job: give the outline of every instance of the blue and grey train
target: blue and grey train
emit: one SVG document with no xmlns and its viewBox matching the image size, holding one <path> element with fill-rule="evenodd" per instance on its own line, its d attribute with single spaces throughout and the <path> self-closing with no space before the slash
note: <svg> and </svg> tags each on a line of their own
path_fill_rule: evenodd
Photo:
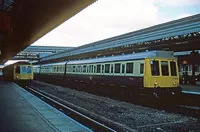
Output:
<svg viewBox="0 0 200 132">
<path fill-rule="evenodd" d="M 57 63 L 38 65 L 34 65 L 34 72 L 35 76 L 45 78 L 54 81 L 58 80 L 63 83 L 68 83 L 74 82 L 74 85 L 81 81 L 81 84 L 89 84 L 104 85 L 108 91 L 109 89 L 108 85 L 114 89 L 119 86 L 121 91 L 128 89 L 134 94 L 137 93 L 143 93 L 156 96 L 157 97 L 165 95 L 177 95 L 181 93 L 181 89 L 179 85 L 179 78 L 177 60 L 173 55 L 173 53 L 168 51 L 149 51 L 145 52 L 123 55 L 113 56 L 97 58 L 89 59 L 78 60 L 74 60 Z M 95 89 L 95 87 L 92 88 Z"/>
</svg>

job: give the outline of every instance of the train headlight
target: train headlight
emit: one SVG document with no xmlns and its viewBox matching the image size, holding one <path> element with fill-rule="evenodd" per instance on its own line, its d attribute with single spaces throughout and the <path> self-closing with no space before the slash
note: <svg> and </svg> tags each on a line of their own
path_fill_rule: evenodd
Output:
<svg viewBox="0 0 200 132">
<path fill-rule="evenodd" d="M 158 87 L 158 83 L 156 82 L 154 82 L 154 87 Z"/>
<path fill-rule="evenodd" d="M 174 85 L 176 85 L 176 82 L 173 82 Z"/>
</svg>

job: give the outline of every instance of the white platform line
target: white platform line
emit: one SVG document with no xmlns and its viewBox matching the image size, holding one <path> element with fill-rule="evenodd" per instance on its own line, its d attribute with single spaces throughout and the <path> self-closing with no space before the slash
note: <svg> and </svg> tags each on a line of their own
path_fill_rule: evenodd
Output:
<svg viewBox="0 0 200 132">
<path fill-rule="evenodd" d="M 191 94 L 200 95 L 200 92 L 187 91 L 182 91 L 182 93 Z"/>
</svg>

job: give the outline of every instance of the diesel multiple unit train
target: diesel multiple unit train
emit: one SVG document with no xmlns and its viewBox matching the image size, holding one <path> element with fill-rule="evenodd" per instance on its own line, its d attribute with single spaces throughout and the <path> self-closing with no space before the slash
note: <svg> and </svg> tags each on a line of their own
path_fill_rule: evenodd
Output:
<svg viewBox="0 0 200 132">
<path fill-rule="evenodd" d="M 23 82 L 33 80 L 33 75 L 32 64 L 27 62 L 16 62 L 16 63 L 9 65 L 5 66 L 2 71 L 3 73 L 3 79 L 9 81 L 15 81 L 19 82 L 21 81 Z"/>
<path fill-rule="evenodd" d="M 92 87 L 92 89 L 105 90 L 114 90 L 114 92 L 119 91 L 124 92 L 122 91 L 128 90 L 134 94 L 137 93 L 143 93 L 151 95 L 158 97 L 165 95 L 177 95 L 181 93 L 181 89 L 179 85 L 179 77 L 178 70 L 177 59 L 173 57 L 173 53 L 168 51 L 146 51 L 148 52 L 136 53 L 130 54 L 89 59 L 78 60 L 74 60 L 57 63 L 46 64 L 40 65 L 34 65 L 34 75 L 38 78 L 45 80 L 45 79 L 54 82 L 59 81 L 59 84 L 64 84 L 68 85 L 73 83 L 75 85 L 79 83 L 89 86 L 90 85 L 95 84 L 95 86 L 101 85 L 105 86 L 98 89 L 100 87 Z"/>
</svg>

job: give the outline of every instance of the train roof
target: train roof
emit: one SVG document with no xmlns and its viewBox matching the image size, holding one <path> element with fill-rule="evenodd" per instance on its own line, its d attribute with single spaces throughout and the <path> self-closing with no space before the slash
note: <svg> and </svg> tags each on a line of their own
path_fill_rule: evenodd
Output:
<svg viewBox="0 0 200 132">
<path fill-rule="evenodd" d="M 16 62 L 12 64 L 8 65 L 7 64 L 4 68 L 16 65 L 28 65 L 26 64 L 31 65 L 33 65 L 31 63 L 24 61 L 18 61 L 20 62 Z"/>
<path fill-rule="evenodd" d="M 60 65 L 64 65 L 69 61 L 65 61 L 63 62 L 54 63 L 46 64 L 41 65 L 43 66 L 53 66 Z"/>
<path fill-rule="evenodd" d="M 34 69 L 36 67 L 40 67 L 40 65 L 33 65 Z"/>
<path fill-rule="evenodd" d="M 136 53 L 124 55 L 112 56 L 108 57 L 104 57 L 91 59 L 83 60 L 78 60 L 70 61 L 66 64 L 86 64 L 91 63 L 108 62 L 115 61 L 132 60 L 137 60 L 142 59 L 155 57 L 164 58 L 174 58 L 173 56 L 173 52 L 169 51 L 158 51 L 154 50 L 156 51 L 151 51 Z"/>
</svg>

